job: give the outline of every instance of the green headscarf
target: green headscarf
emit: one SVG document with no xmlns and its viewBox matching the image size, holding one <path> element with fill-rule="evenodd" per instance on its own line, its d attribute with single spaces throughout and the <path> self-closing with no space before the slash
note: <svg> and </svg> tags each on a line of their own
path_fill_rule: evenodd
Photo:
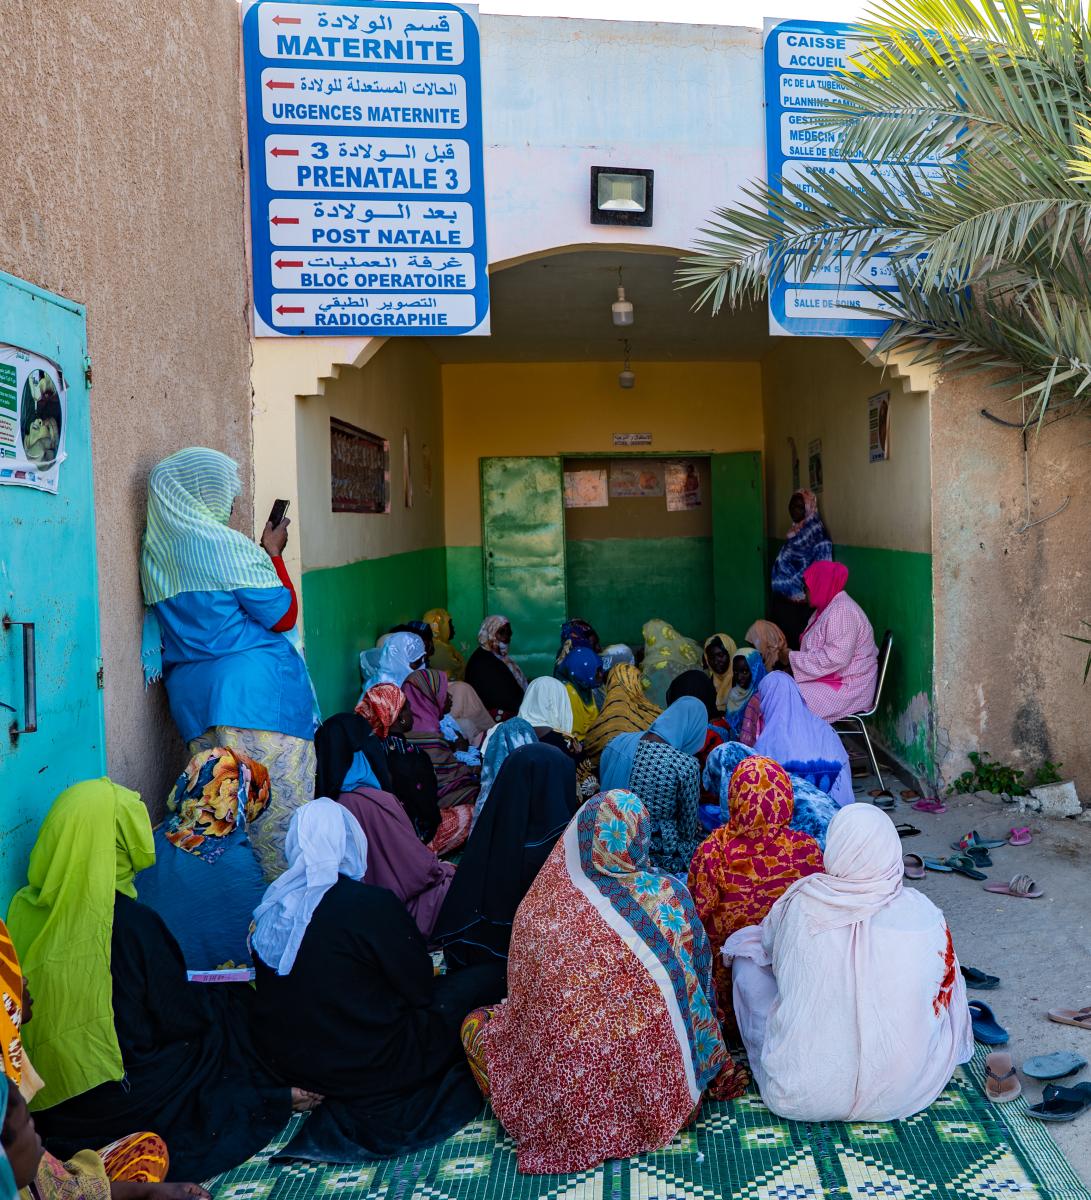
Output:
<svg viewBox="0 0 1091 1200">
<path fill-rule="evenodd" d="M 241 588 L 270 588 L 282 586 L 276 571 L 264 550 L 244 534 L 227 526 L 234 501 L 241 489 L 237 464 L 230 457 L 212 449 L 193 447 L 173 453 L 155 466 L 149 475 L 147 521 L 142 543 L 140 574 L 146 610 L 141 652 L 146 684 L 162 677 L 161 632 L 153 605 L 185 592 L 234 590 Z"/>
<path fill-rule="evenodd" d="M 187 591 L 214 591 L 281 586 L 269 556 L 253 540 L 227 526 L 233 504 L 241 488 L 236 462 L 216 450 L 196 447 L 179 451 L 158 463 L 149 476 L 147 521 L 142 546 L 140 570 L 145 602 L 149 606 Z"/>
<path fill-rule="evenodd" d="M 45 1083 L 31 1107 L 45 1109 L 124 1075 L 112 1007 L 111 944 L 116 891 L 135 899 L 134 875 L 156 861 L 150 817 L 139 795 L 103 778 L 76 784 L 58 797 L 44 820 L 29 860 L 28 883 L 11 900 L 7 924 L 34 997 L 35 1018 L 22 1033 L 30 1056 Z"/>
</svg>

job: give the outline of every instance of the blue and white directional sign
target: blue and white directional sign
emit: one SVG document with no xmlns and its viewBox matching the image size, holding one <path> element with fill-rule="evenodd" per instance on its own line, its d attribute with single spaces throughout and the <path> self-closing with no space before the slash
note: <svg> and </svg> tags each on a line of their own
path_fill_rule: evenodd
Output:
<svg viewBox="0 0 1091 1200">
<path fill-rule="evenodd" d="M 779 191 L 782 177 L 804 188 L 810 172 L 847 176 L 846 160 L 840 152 L 838 133 L 815 127 L 810 115 L 829 106 L 829 99 L 839 88 L 838 71 L 851 66 L 851 59 L 861 43 L 855 26 L 828 22 L 786 21 L 766 25 L 764 51 L 767 160 L 769 186 Z M 850 277 L 836 267 L 830 267 L 802 281 L 789 265 L 780 283 L 769 291 L 770 334 L 778 335 L 878 337 L 889 324 L 861 310 L 882 310 L 882 301 L 869 288 L 897 291 L 887 256 L 878 255 L 856 265 Z"/>
<path fill-rule="evenodd" d="M 319 3 L 313 0 L 250 0 L 242 18 L 248 129 L 255 336 L 487 334 L 489 313 L 481 110 L 480 45 L 475 6 L 372 0 Z"/>
</svg>

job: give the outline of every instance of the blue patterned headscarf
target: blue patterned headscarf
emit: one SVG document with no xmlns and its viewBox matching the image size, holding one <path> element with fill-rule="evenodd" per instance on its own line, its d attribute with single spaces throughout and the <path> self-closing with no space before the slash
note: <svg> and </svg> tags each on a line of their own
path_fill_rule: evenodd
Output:
<svg viewBox="0 0 1091 1200">
<path fill-rule="evenodd" d="M 475 804 L 473 820 L 475 825 L 504 761 L 514 750 L 523 745 L 538 744 L 539 740 L 533 727 L 521 717 L 514 717 L 493 728 L 489 732 L 482 759 L 480 790 Z"/>
<path fill-rule="evenodd" d="M 811 836 L 824 849 L 828 825 L 839 809 L 835 800 L 808 780 L 789 771 L 789 777 L 793 787 L 794 807 L 789 828 Z M 755 755 L 754 749 L 738 742 L 728 742 L 713 749 L 706 762 L 703 779 L 705 789 L 719 796 L 718 820 L 702 807 L 702 821 L 710 830 L 730 821 L 729 789 L 734 770 L 745 759 Z"/>
<path fill-rule="evenodd" d="M 566 843 L 577 838 L 580 872 L 614 914 L 610 925 L 640 962 L 647 965 L 650 953 L 657 960 L 668 982 L 665 987 L 660 974 L 648 971 L 671 1008 L 676 1003 L 686 1034 L 688 1052 L 698 1096 L 730 1061 L 713 1007 L 712 949 L 687 887 L 671 875 L 654 870 L 650 864 L 651 820 L 645 806 L 633 792 L 619 789 L 598 793 L 583 806 L 565 835 Z"/>
<path fill-rule="evenodd" d="M 704 745 L 708 730 L 708 716 L 705 704 L 694 696 L 683 696 L 670 705 L 652 724 L 647 732 L 656 734 L 681 753 L 695 755 Z M 639 731 L 618 735 L 607 744 L 600 759 L 600 786 L 604 791 L 627 787 L 638 746 L 644 734 Z"/>
</svg>

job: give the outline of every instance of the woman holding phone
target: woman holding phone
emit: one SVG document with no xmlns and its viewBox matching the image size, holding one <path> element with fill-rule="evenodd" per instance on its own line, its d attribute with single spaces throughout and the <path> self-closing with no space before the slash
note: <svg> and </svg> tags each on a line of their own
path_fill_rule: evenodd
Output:
<svg viewBox="0 0 1091 1200">
<path fill-rule="evenodd" d="M 276 504 L 258 545 L 227 525 L 241 487 L 235 461 L 212 449 L 188 448 L 169 456 L 152 469 L 140 568 L 146 611 L 142 656 L 146 684 L 163 678 L 175 722 L 191 756 L 215 747 L 228 747 L 238 756 L 261 763 L 269 773 L 269 804 L 249 832 L 266 878 L 271 881 L 285 870 L 284 842 L 293 811 L 314 797 L 316 704 L 307 667 L 296 643 L 297 598 L 282 559 L 288 524 L 281 501 Z"/>
</svg>

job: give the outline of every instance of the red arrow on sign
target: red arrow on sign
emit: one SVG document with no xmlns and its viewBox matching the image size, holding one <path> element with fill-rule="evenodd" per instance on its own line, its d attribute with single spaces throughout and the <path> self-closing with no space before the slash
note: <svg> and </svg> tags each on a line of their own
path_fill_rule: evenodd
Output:
<svg viewBox="0 0 1091 1200">
<path fill-rule="evenodd" d="M 275 310 L 277 313 L 282 315 L 289 314 L 301 314 L 305 312 L 305 307 L 291 307 L 280 305 Z"/>
<path fill-rule="evenodd" d="M 271 223 L 275 225 L 296 224 L 300 223 L 298 218 L 296 218 L 275 216 L 271 218 Z"/>
<path fill-rule="evenodd" d="M 278 268 L 302 268 L 304 264 L 302 260 L 283 260 L 277 259 L 274 264 Z"/>
<path fill-rule="evenodd" d="M 288 149 L 275 147 L 270 150 L 271 155 L 275 157 L 286 156 L 299 156 L 299 149 Z"/>
<path fill-rule="evenodd" d="M 301 24 L 301 19 L 281 16 L 277 15 L 272 18 L 273 23 L 280 25 L 283 24 Z"/>
<path fill-rule="evenodd" d="M 266 84 L 267 89 L 271 90 L 280 89 L 285 89 L 294 90 L 295 86 L 294 82 L 284 81 L 269 80 Z"/>
</svg>

